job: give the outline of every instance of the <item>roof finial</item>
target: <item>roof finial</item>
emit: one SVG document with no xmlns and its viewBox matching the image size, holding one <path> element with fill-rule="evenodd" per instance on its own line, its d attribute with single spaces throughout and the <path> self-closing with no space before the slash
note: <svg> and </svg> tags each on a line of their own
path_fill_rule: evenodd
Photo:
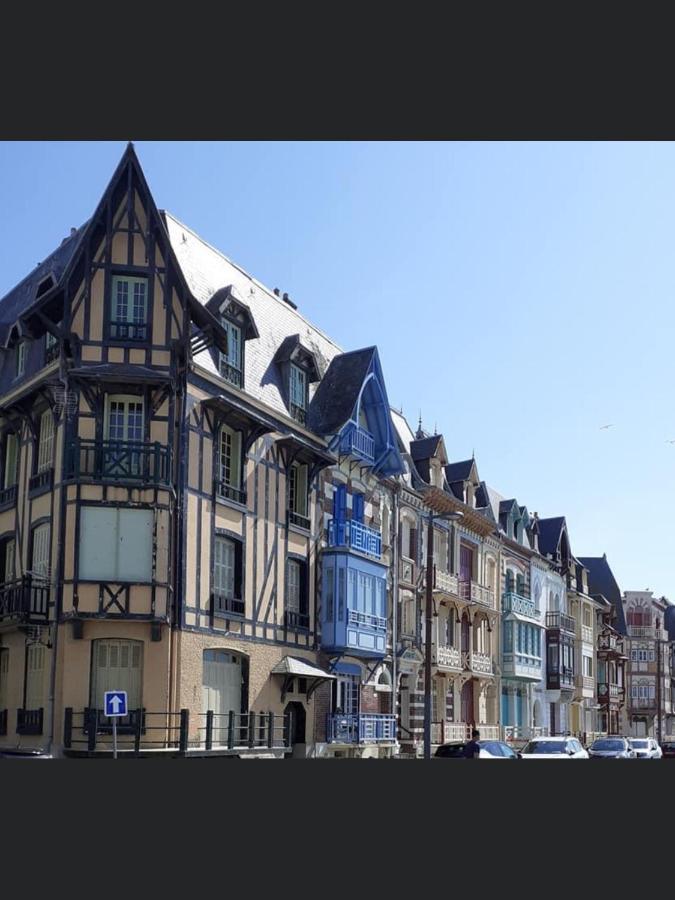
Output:
<svg viewBox="0 0 675 900">
<path fill-rule="evenodd" d="M 425 435 L 422 429 L 421 409 L 420 408 L 419 416 L 418 429 L 416 435 L 415 434 L 416 439 L 423 439 Z"/>
</svg>

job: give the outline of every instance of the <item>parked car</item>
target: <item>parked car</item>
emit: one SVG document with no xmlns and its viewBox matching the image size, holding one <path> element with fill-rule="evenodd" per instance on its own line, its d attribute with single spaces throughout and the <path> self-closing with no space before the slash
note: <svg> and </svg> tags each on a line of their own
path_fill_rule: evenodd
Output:
<svg viewBox="0 0 675 900">
<path fill-rule="evenodd" d="M 588 753 L 576 738 L 568 737 L 541 737 L 529 741 L 522 750 L 522 759 L 589 759 Z"/>
<path fill-rule="evenodd" d="M 675 758 L 675 742 L 665 742 L 661 745 L 662 753 L 662 758 Z"/>
<path fill-rule="evenodd" d="M 589 754 L 590 758 L 618 758 L 622 759 L 635 758 L 636 754 L 628 739 L 621 737 L 609 737 L 596 739 L 589 749 Z"/>
<path fill-rule="evenodd" d="M 649 759 L 661 759 L 663 755 L 662 750 L 655 739 L 651 738 L 630 738 L 629 742 L 635 753 L 636 758 Z"/>
<path fill-rule="evenodd" d="M 53 759 L 52 755 L 47 753 L 43 749 L 23 748 L 0 748 L 0 759 L 4 758 L 29 759 Z"/>
<path fill-rule="evenodd" d="M 485 741 L 481 740 L 477 742 L 480 748 L 479 758 L 486 759 L 516 759 L 520 758 L 520 754 L 512 749 L 508 744 L 500 741 Z M 467 742 L 454 742 L 440 745 L 434 754 L 435 758 L 464 758 L 464 752 Z"/>
</svg>

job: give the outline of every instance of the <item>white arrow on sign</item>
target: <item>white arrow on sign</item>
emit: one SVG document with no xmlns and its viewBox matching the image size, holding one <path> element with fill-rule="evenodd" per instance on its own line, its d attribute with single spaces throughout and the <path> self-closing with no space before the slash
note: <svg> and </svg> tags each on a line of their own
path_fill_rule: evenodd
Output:
<svg viewBox="0 0 675 900">
<path fill-rule="evenodd" d="M 118 695 L 114 695 L 109 702 L 109 704 L 112 709 L 113 714 L 118 714 L 120 709 L 123 705 L 123 704 Z"/>
</svg>

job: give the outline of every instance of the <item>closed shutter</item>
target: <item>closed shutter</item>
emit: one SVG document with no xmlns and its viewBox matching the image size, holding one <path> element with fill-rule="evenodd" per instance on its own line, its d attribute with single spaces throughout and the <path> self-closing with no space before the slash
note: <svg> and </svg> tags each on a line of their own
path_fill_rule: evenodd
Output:
<svg viewBox="0 0 675 900">
<path fill-rule="evenodd" d="M 9 649 L 3 647 L 0 651 L 0 711 L 7 709 L 7 685 L 8 677 Z"/>
<path fill-rule="evenodd" d="M 304 409 L 306 404 L 306 376 L 305 372 L 296 366 L 291 364 L 290 371 L 290 400 L 292 404 Z"/>
<path fill-rule="evenodd" d="M 152 581 L 152 554 L 154 514 L 152 510 L 97 507 L 84 507 L 81 512 L 80 537 L 79 578 L 86 580 L 148 583 Z"/>
<path fill-rule="evenodd" d="M 40 473 L 52 467 L 53 463 L 54 427 L 54 420 L 51 410 L 47 410 L 41 415 L 40 425 L 37 472 Z"/>
<path fill-rule="evenodd" d="M 6 541 L 4 548 L 4 557 L 2 561 L 4 566 L 3 573 L 3 582 L 12 582 L 15 578 L 15 557 L 16 547 L 14 538 Z"/>
<path fill-rule="evenodd" d="M 233 541 L 217 536 L 214 543 L 214 592 L 219 595 L 231 599 L 235 598 L 235 545 Z"/>
<path fill-rule="evenodd" d="M 239 489 L 241 481 L 241 433 L 222 426 L 220 434 L 220 449 L 219 468 L 220 480 L 223 484 Z"/>
<path fill-rule="evenodd" d="M 106 639 L 93 641 L 93 663 L 90 696 L 90 707 L 104 710 L 104 693 L 108 691 L 126 691 L 129 710 L 142 708 L 142 678 L 143 644 L 139 641 Z"/>
<path fill-rule="evenodd" d="M 355 493 L 352 498 L 352 520 L 361 523 L 364 521 L 364 498 L 363 494 Z"/>
<path fill-rule="evenodd" d="M 11 433 L 6 436 L 5 451 L 4 486 L 6 488 L 13 486 L 17 483 L 18 446 L 18 440 L 16 435 Z"/>
<path fill-rule="evenodd" d="M 37 527 L 33 533 L 33 538 L 31 568 L 33 575 L 42 580 L 49 580 L 50 574 L 50 526 L 48 522 Z"/>
<path fill-rule="evenodd" d="M 341 484 L 336 487 L 333 499 L 333 516 L 336 521 L 341 522 L 345 520 L 346 516 L 346 485 Z"/>
<path fill-rule="evenodd" d="M 44 707 L 44 675 L 45 669 L 46 647 L 41 644 L 29 644 L 27 650 L 26 669 L 25 709 L 34 710 Z"/>
<path fill-rule="evenodd" d="M 287 588 L 286 607 L 288 611 L 299 613 L 300 609 L 300 567 L 298 562 L 294 560 L 289 560 L 288 565 Z"/>
</svg>

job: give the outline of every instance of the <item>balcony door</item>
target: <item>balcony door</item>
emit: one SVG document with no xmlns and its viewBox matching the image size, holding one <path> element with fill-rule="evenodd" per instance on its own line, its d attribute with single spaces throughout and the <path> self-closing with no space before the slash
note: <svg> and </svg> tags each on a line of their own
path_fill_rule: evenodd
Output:
<svg viewBox="0 0 675 900">
<path fill-rule="evenodd" d="M 103 457 L 104 474 L 111 476 L 140 476 L 142 468 L 142 454 L 140 445 L 144 439 L 144 408 L 142 398 L 138 396 L 108 395 L 106 407 L 105 428 L 105 445 Z"/>
<path fill-rule="evenodd" d="M 461 701 L 461 707 L 462 721 L 466 724 L 471 725 L 475 725 L 474 702 L 474 680 L 471 679 L 462 686 Z"/>
<path fill-rule="evenodd" d="M 346 715 L 359 715 L 359 678 L 355 675 L 340 675 L 334 685 L 334 703 L 333 708 L 335 713 Z"/>
</svg>

